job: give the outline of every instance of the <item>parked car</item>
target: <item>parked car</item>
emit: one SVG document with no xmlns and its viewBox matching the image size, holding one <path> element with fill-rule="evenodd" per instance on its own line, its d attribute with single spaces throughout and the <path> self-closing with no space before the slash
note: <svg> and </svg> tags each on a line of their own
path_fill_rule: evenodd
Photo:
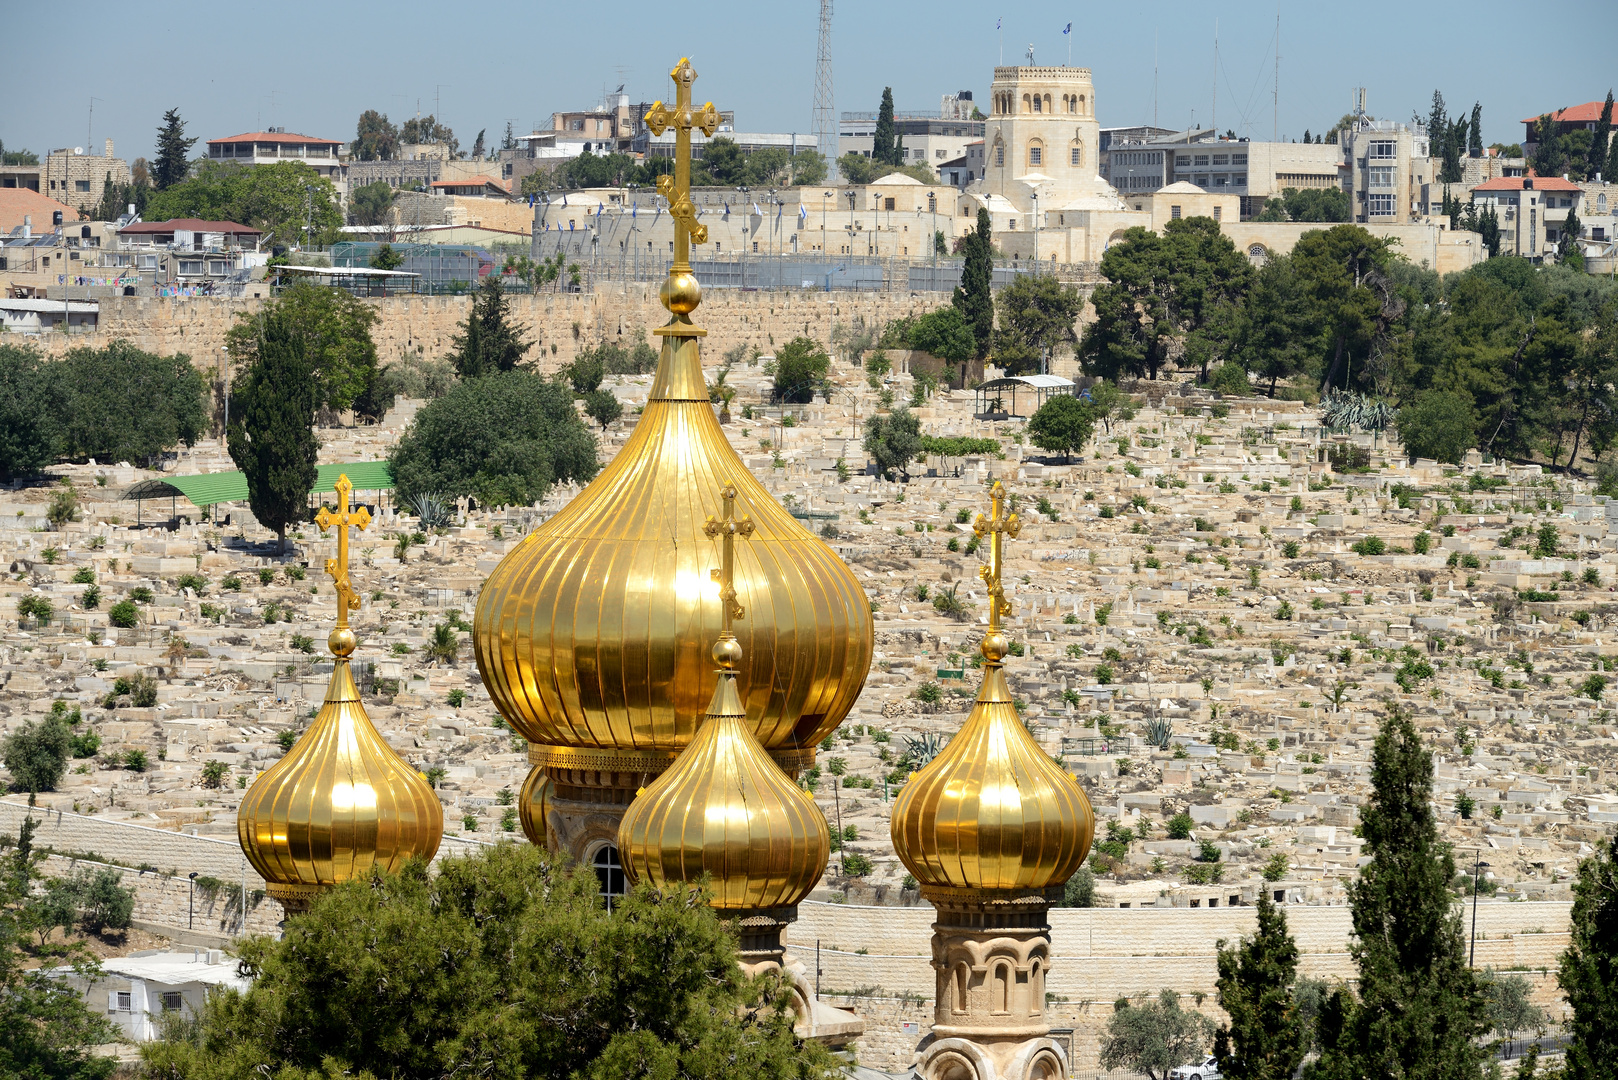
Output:
<svg viewBox="0 0 1618 1080">
<path fill-rule="evenodd" d="M 1178 1067 L 1170 1071 L 1168 1080 L 1222 1080 L 1222 1075 L 1216 1058 L 1211 1055 L 1199 1061 Z"/>
</svg>

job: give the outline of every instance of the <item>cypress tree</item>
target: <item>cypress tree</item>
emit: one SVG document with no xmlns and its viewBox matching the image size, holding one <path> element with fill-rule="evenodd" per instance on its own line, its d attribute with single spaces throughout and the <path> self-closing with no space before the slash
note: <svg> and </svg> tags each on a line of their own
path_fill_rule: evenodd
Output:
<svg viewBox="0 0 1618 1080">
<path fill-rule="evenodd" d="M 522 329 L 512 321 L 509 303 L 497 274 L 491 274 L 483 283 L 470 309 L 463 333 L 454 338 L 451 360 L 457 372 L 463 379 L 514 370 L 532 345 L 522 337 Z"/>
<path fill-rule="evenodd" d="M 965 318 L 973 333 L 977 346 L 976 358 L 982 359 L 988 356 L 993 335 L 994 319 L 993 299 L 991 290 L 992 264 L 991 221 L 986 209 L 979 207 L 976 229 L 964 238 L 965 258 L 960 285 L 954 291 L 952 302 Z"/>
<path fill-rule="evenodd" d="M 1475 103 L 1471 113 L 1470 134 L 1470 140 L 1468 146 L 1468 155 L 1472 157 L 1481 157 L 1483 152 L 1483 145 L 1481 141 L 1481 103 Z"/>
<path fill-rule="evenodd" d="M 286 547 L 286 527 L 307 517 L 307 494 L 315 485 L 318 444 L 313 428 L 318 383 L 299 336 L 281 316 L 273 315 L 263 321 L 257 358 L 233 387 L 227 443 L 232 460 L 246 476 L 251 510 L 260 524 L 276 531 L 282 552 Z"/>
<path fill-rule="evenodd" d="M 1570 945 L 1560 959 L 1557 979 L 1571 1010 L 1565 1070 L 1566 1080 L 1606 1080 L 1618 1066 L 1618 838 L 1611 839 L 1606 849 L 1582 861 L 1573 889 L 1574 901 L 1570 921 Z"/>
<path fill-rule="evenodd" d="M 158 130 L 156 159 L 152 169 L 153 182 L 156 190 L 163 190 L 186 179 L 190 166 L 188 153 L 198 138 L 186 138 L 184 134 L 185 125 L 177 109 L 170 109 L 164 113 L 164 124 Z"/>
<path fill-rule="evenodd" d="M 896 140 L 894 118 L 894 108 L 891 87 L 885 87 L 882 97 L 875 129 L 871 159 L 873 164 L 892 165 L 899 164 L 894 159 Z"/>
<path fill-rule="evenodd" d="M 1285 913 L 1274 905 L 1266 890 L 1259 893 L 1257 929 L 1253 936 L 1226 950 L 1221 943 L 1217 958 L 1219 1003 L 1231 1019 L 1216 1034 L 1215 1049 L 1223 1075 L 1231 1080 L 1290 1080 L 1305 1054 L 1304 1028 L 1292 992 L 1298 961 L 1298 946 L 1289 934 Z"/>
<path fill-rule="evenodd" d="M 1359 971 L 1359 1002 L 1335 998 L 1321 1024 L 1326 1045 L 1321 1060 L 1309 1071 L 1312 1077 L 1399 1077 L 1405 1080 L 1482 1080 L 1487 1052 L 1478 1041 L 1488 1028 L 1484 995 L 1468 963 L 1461 911 L 1447 889 L 1456 872 L 1451 848 L 1439 839 L 1432 801 L 1433 762 L 1408 715 L 1395 709 L 1384 721 L 1373 752 L 1371 801 L 1362 813 L 1361 830 L 1371 860 L 1348 890 L 1355 938 L 1350 949 Z"/>
<path fill-rule="evenodd" d="M 1606 179 L 1611 180 L 1614 174 L 1606 171 L 1610 145 L 1611 125 L 1614 102 L 1613 92 L 1609 90 L 1604 103 L 1597 128 L 1594 134 L 1588 154 L 1587 174 L 1593 179 L 1597 172 L 1602 172 Z"/>
</svg>

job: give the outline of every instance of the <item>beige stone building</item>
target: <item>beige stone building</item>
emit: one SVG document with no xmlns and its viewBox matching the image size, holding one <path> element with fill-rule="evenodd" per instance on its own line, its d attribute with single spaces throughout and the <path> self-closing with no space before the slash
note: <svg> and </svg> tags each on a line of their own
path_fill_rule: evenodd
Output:
<svg viewBox="0 0 1618 1080">
<path fill-rule="evenodd" d="M 337 180 L 342 168 L 341 157 L 347 154 L 343 141 L 326 139 L 287 132 L 280 127 L 261 132 L 251 132 L 207 142 L 208 160 L 252 165 L 277 163 L 288 160 L 302 161 L 323 176 Z"/>
<path fill-rule="evenodd" d="M 1471 203 L 1481 209 L 1485 205 L 1494 207 L 1501 234 L 1500 252 L 1535 259 L 1556 248 L 1569 212 L 1581 205 L 1584 193 L 1579 184 L 1557 177 L 1526 177 L 1502 177 L 1476 186 L 1471 190 Z"/>
<path fill-rule="evenodd" d="M 1414 220 L 1425 211 L 1423 195 L 1436 171 L 1430 157 L 1428 136 L 1424 126 L 1361 118 L 1352 128 L 1339 134 L 1345 169 L 1345 188 L 1351 199 L 1351 221 L 1362 224 L 1385 224 Z"/>
<path fill-rule="evenodd" d="M 131 181 L 128 162 L 114 155 L 113 139 L 104 142 L 104 154 L 94 155 L 76 147 L 53 150 L 37 166 L 7 166 L 0 175 L 0 187 L 30 189 L 86 213 L 92 211 L 101 202 L 107 182 L 123 186 Z"/>
</svg>

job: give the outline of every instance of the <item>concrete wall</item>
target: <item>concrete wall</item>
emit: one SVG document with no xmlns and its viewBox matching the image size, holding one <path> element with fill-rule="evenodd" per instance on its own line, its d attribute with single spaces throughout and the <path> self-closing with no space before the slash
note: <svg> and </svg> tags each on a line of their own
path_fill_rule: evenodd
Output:
<svg viewBox="0 0 1618 1080">
<path fill-rule="evenodd" d="M 1073 1027 L 1077 1069 L 1095 1069 L 1102 1032 L 1117 997 L 1150 994 L 1169 986 L 1184 995 L 1204 994 L 1203 1012 L 1222 1020 L 1214 1000 L 1216 941 L 1233 941 L 1253 930 L 1257 911 L 1250 907 L 1206 909 L 1056 909 L 1051 912 L 1053 959 L 1046 987 L 1059 998 L 1048 1011 L 1053 1026 Z M 785 936 L 789 951 L 812 967 L 818 939 L 824 990 L 849 991 L 865 987 L 870 993 L 853 1007 L 867 1020 L 867 1032 L 860 1042 L 860 1062 L 880 1068 L 907 1067 L 916 1041 L 930 1030 L 935 977 L 930 965 L 933 910 L 927 905 L 899 908 L 805 903 Z M 1553 978 L 1558 955 L 1567 947 L 1569 904 L 1561 902 L 1486 902 L 1478 908 L 1477 965 L 1500 969 L 1525 968 L 1535 983 L 1535 999 L 1558 1017 L 1562 1002 Z M 1347 907 L 1289 907 L 1285 912 L 1301 953 L 1300 972 L 1333 981 L 1352 979 L 1357 975 L 1348 952 L 1351 923 Z M 904 1033 L 902 1023 L 919 1019 L 919 1034 Z M 901 995 L 921 996 L 921 1006 Z"/>
</svg>

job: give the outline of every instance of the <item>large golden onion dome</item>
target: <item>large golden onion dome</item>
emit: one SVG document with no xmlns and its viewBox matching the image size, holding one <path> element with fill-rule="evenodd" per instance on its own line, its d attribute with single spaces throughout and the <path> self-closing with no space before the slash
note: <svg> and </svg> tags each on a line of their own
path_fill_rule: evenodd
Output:
<svg viewBox="0 0 1618 1080">
<path fill-rule="evenodd" d="M 707 874 L 713 894 L 712 906 L 725 913 L 796 906 L 814 888 L 826 866 L 830 850 L 828 824 L 814 801 L 774 763 L 750 730 L 736 687 L 734 660 L 740 653 L 734 638 L 722 637 L 714 648 L 714 657 L 722 666 L 705 721 L 673 765 L 651 782 L 624 813 L 616 842 L 626 873 L 634 880 L 660 885 L 695 881 Z"/>
<path fill-rule="evenodd" d="M 736 590 L 752 614 L 740 636 L 745 655 L 735 674 L 748 725 L 768 751 L 805 765 L 815 747 L 842 722 L 861 691 L 873 650 L 873 630 L 868 600 L 849 567 L 775 501 L 740 461 L 716 419 L 702 371 L 698 329 L 690 320 L 702 292 L 689 267 L 689 245 L 706 237 L 688 197 L 689 163 L 682 142 L 674 176 L 659 179 L 677 226 L 674 266 L 661 294 L 672 320 L 654 332 L 664 338 L 659 363 L 643 414 L 622 450 L 579 495 L 508 554 L 484 583 L 474 619 L 474 649 L 480 673 L 498 710 L 549 765 L 592 763 L 588 767 L 656 771 L 691 741 L 703 713 L 710 670 L 703 643 L 714 640 L 721 621 L 717 588 L 709 578 L 701 529 L 716 510 L 720 483 L 734 482 L 740 509 L 756 523 L 756 536 L 737 566 Z M 690 106 L 691 67 L 684 59 L 674 72 L 680 99 L 673 110 L 659 104 L 646 119 L 657 131 L 672 125 L 688 143 L 690 127 L 712 128 L 718 113 Z"/>
<path fill-rule="evenodd" d="M 898 857 L 923 887 L 981 890 L 1041 890 L 1062 884 L 1082 865 L 1094 836 L 1094 812 L 1082 788 L 1035 743 L 1016 712 L 1001 664 L 1010 647 L 999 626 L 999 615 L 1010 612 L 1000 587 L 1000 542 L 1002 533 L 1015 536 L 1019 526 L 1016 515 L 1002 516 L 1003 487 L 996 482 L 994 515 L 977 519 L 976 531 L 991 536 L 991 564 L 979 571 L 989 586 L 991 623 L 982 645 L 986 673 L 971 714 L 943 750 L 905 784 L 894 804 L 890 828 Z"/>
<path fill-rule="evenodd" d="M 326 563 L 337 584 L 339 623 L 329 636 L 329 646 L 336 658 L 321 711 L 288 753 L 256 779 L 244 798 L 238 813 L 239 842 L 248 859 L 267 883 L 267 891 L 290 911 L 302 910 L 321 891 L 337 883 L 368 875 L 374 866 L 394 872 L 412 857 L 433 858 L 443 837 L 443 806 L 427 781 L 383 740 L 366 714 L 351 673 L 349 657 L 356 647 L 356 637 L 347 626 L 347 610 L 360 604 L 347 579 L 348 524 L 364 527 L 370 517 L 363 506 L 351 515 L 346 507 L 351 484 L 343 475 L 337 485 L 339 512 L 320 511 L 321 528 L 338 525 L 338 558 Z"/>
</svg>

